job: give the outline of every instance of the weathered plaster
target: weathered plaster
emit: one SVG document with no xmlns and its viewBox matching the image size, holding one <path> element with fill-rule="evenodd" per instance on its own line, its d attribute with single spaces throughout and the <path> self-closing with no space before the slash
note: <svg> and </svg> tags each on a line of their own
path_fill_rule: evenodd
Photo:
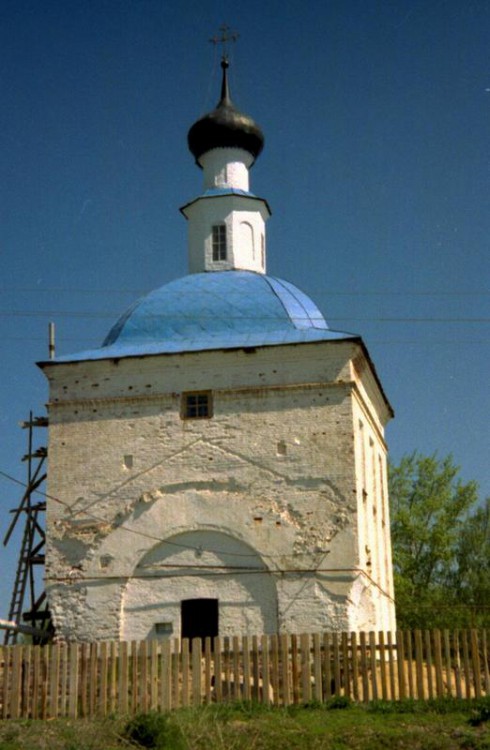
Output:
<svg viewBox="0 0 490 750">
<path fill-rule="evenodd" d="M 220 599 L 220 633 L 353 628 L 386 629 L 394 626 L 385 480 L 386 461 L 383 428 L 388 415 L 368 365 L 352 367 L 351 359 L 363 353 L 353 342 L 311 344 L 274 347 L 247 353 L 242 350 L 45 366 L 51 385 L 49 443 L 50 463 L 49 496 L 47 520 L 47 590 L 59 636 L 68 639 L 137 638 L 155 636 L 155 622 L 172 622 L 174 635 L 180 633 L 180 601 L 188 596 Z M 167 568 L 147 568 L 172 540 L 202 537 L 201 560 L 217 565 L 210 539 L 225 539 L 231 550 L 219 574 L 197 568 L 196 544 L 165 557 Z M 213 418 L 200 420 L 182 420 L 179 396 L 184 390 L 213 390 Z M 254 562 L 255 570 L 233 572 L 246 559 Z M 240 549 L 249 551 L 244 559 Z"/>
</svg>

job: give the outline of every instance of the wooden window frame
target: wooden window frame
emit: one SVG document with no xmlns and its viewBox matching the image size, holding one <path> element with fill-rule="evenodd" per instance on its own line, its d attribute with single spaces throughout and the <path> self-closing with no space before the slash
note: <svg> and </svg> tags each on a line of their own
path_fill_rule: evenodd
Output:
<svg viewBox="0 0 490 750">
<path fill-rule="evenodd" d="M 227 228 L 225 223 L 212 225 L 212 258 L 213 262 L 227 261 Z"/>
<path fill-rule="evenodd" d="M 185 420 L 193 420 L 210 419 L 213 415 L 213 401 L 211 391 L 194 391 L 182 393 L 181 404 L 181 418 Z"/>
</svg>

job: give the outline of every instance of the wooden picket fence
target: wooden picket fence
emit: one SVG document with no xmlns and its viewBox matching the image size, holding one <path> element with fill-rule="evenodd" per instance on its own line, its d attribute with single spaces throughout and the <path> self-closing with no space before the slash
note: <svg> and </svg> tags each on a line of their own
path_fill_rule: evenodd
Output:
<svg viewBox="0 0 490 750">
<path fill-rule="evenodd" d="M 40 718 L 105 716 L 110 713 L 130 714 L 152 710 L 167 711 L 177 707 L 233 700 L 257 701 L 277 705 L 325 701 L 336 695 L 345 695 L 356 701 L 419 699 L 442 697 L 472 698 L 490 694 L 488 632 L 475 630 L 445 631 L 434 630 L 390 633 L 339 633 L 237 637 L 188 641 L 176 639 L 162 641 L 78 643 L 37 646 L 23 645 L 0 647 L 0 718 Z"/>
</svg>

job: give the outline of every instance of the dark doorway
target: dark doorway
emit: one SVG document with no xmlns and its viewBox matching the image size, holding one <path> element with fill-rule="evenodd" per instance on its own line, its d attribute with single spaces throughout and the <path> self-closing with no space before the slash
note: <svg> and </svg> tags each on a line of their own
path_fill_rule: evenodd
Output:
<svg viewBox="0 0 490 750">
<path fill-rule="evenodd" d="M 207 637 L 215 638 L 218 634 L 218 599 L 189 599 L 181 601 L 181 637 L 191 639 L 199 637 L 203 640 Z"/>
</svg>

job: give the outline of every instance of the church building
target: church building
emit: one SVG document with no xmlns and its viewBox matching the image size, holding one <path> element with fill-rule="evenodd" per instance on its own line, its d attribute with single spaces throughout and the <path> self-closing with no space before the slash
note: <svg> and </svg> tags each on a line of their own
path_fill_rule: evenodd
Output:
<svg viewBox="0 0 490 750">
<path fill-rule="evenodd" d="M 393 413 L 361 337 L 331 330 L 315 304 L 292 283 L 266 275 L 266 223 L 271 213 L 267 201 L 250 192 L 249 171 L 263 149 L 263 133 L 253 120 L 234 106 L 228 87 L 227 56 L 222 57 L 222 91 L 217 107 L 190 127 L 188 145 L 204 178 L 203 192 L 180 209 L 188 223 L 189 274 L 149 293 L 122 315 L 99 348 L 39 363 L 49 382 L 49 456 L 46 557 L 46 592 L 58 638 L 75 641 L 337 631 L 395 630 L 395 621 L 384 428 Z"/>
</svg>

